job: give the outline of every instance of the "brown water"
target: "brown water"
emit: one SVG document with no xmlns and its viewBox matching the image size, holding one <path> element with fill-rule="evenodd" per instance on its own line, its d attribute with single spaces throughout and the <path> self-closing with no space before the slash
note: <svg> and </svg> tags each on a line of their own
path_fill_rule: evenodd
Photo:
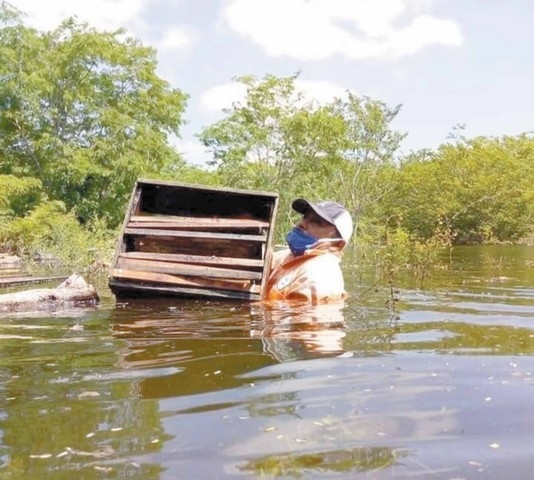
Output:
<svg viewBox="0 0 534 480">
<path fill-rule="evenodd" d="M 375 289 L 342 306 L 270 310 L 257 305 L 176 300 L 117 303 L 99 278 L 100 306 L 38 315 L 3 315 L 0 319 L 0 479 L 79 479 L 130 478 L 138 479 L 315 478 L 531 479 L 534 472 L 534 247 L 468 247 L 453 250 L 452 269 L 438 272 L 420 290 L 409 277 L 398 281 L 400 300 L 395 313 L 389 308 L 389 292 Z M 350 254 L 345 259 L 345 276 L 353 299 L 370 287 L 372 274 L 351 266 Z"/>
</svg>

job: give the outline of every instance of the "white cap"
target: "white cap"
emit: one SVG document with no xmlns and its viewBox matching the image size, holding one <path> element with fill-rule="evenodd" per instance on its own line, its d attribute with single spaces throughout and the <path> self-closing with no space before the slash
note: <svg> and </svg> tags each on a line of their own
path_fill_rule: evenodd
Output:
<svg viewBox="0 0 534 480">
<path fill-rule="evenodd" d="M 292 207 L 295 211 L 304 215 L 311 210 L 329 223 L 335 226 L 341 238 L 345 241 L 345 245 L 348 243 L 353 233 L 353 223 L 350 213 L 339 203 L 332 201 L 325 201 L 315 204 L 313 204 L 304 199 L 297 199 L 292 203 Z"/>
</svg>

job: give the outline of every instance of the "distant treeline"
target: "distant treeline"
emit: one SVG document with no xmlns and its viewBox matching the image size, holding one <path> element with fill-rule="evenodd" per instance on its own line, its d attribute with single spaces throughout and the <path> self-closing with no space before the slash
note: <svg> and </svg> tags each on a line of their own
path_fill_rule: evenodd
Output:
<svg viewBox="0 0 534 480">
<path fill-rule="evenodd" d="M 71 260 L 93 262 L 107 252 L 122 220 L 135 180 L 140 177 L 279 192 L 278 241 L 291 223 L 291 199 L 302 196 L 312 199 L 334 199 L 344 203 L 354 216 L 358 241 L 379 244 L 400 231 L 416 242 L 440 237 L 456 243 L 519 242 L 532 236 L 534 200 L 534 139 L 531 134 L 498 138 L 463 138 L 460 130 L 436 150 L 423 150 L 401 156 L 399 147 L 405 135 L 390 126 L 402 108 L 350 93 L 324 105 L 308 99 L 296 89 L 297 74 L 283 79 L 270 75 L 260 79 L 248 76 L 237 78 L 246 88 L 246 97 L 223 112 L 223 118 L 197 134 L 213 161 L 204 168 L 189 165 L 168 140 L 173 135 L 179 136 L 184 123 L 188 95 L 157 76 L 156 51 L 121 32 L 100 32 L 71 18 L 50 32 L 41 32 L 24 25 L 21 13 L 2 2 L 0 12 L 0 252 L 29 253 L 48 250 Z"/>
</svg>

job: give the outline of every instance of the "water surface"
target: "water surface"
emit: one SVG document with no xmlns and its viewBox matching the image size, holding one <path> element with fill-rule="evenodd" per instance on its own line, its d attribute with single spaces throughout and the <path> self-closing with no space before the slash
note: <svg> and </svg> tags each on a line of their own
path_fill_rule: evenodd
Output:
<svg viewBox="0 0 534 480">
<path fill-rule="evenodd" d="M 449 268 L 434 272 L 421 288 L 409 275 L 395 280 L 397 302 L 392 302 L 389 289 L 371 288 L 374 272 L 362 272 L 349 253 L 344 261 L 350 300 L 342 305 L 273 308 L 252 304 L 160 299 L 116 302 L 102 279 L 95 279 L 102 301 L 97 307 L 36 314 L 13 314 L 0 316 L 0 478 L 26 479 L 119 478 L 157 479 L 222 478 L 329 478 L 529 479 L 534 468 L 534 383 L 534 247 L 467 247 L 454 249 Z"/>
</svg>

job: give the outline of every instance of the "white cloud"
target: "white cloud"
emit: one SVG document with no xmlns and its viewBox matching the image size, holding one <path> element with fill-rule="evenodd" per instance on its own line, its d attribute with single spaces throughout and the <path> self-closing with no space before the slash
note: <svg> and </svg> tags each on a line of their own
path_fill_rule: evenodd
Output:
<svg viewBox="0 0 534 480">
<path fill-rule="evenodd" d="M 352 59 L 379 58 L 398 58 L 414 54 L 431 45 L 461 46 L 463 40 L 459 25 L 452 20 L 440 19 L 423 12 L 431 7 L 431 0 L 349 0 L 232 0 L 225 11 L 225 17 L 231 28 L 255 41 L 271 56 L 288 56 L 304 60 L 317 60 L 340 54 Z"/>
<path fill-rule="evenodd" d="M 61 22 L 67 18 L 75 16 L 79 22 L 85 22 L 98 30 L 115 30 L 121 28 L 126 29 L 126 34 L 140 39 L 147 45 L 152 45 L 158 52 L 158 57 L 167 60 L 166 54 L 173 54 L 178 50 L 184 50 L 192 45 L 195 39 L 195 35 L 191 29 L 184 27 L 169 27 L 157 30 L 144 20 L 146 11 L 153 0 L 91 0 L 91 2 L 66 0 L 10 0 L 11 4 L 25 14 L 24 23 L 43 31 L 47 31 L 57 28 Z M 175 80 L 175 73 L 171 61 L 161 62 L 158 71 L 165 78 Z"/>
<path fill-rule="evenodd" d="M 392 78 L 397 81 L 401 82 L 407 80 L 409 76 L 408 70 L 404 68 L 397 68 L 392 70 L 391 74 L 391 78 Z"/>
<path fill-rule="evenodd" d="M 172 143 L 176 149 L 189 164 L 200 166 L 207 166 L 209 161 L 213 159 L 212 155 L 204 145 L 195 138 L 192 138 L 187 140 L 175 139 Z"/>
<path fill-rule="evenodd" d="M 148 0 L 99 0 L 83 1 L 61 0 L 9 0 L 12 5 L 27 15 L 27 23 L 41 30 L 50 30 L 56 28 L 60 22 L 69 17 L 76 16 L 79 21 L 85 22 L 98 29 L 113 30 L 136 23 Z"/>
<path fill-rule="evenodd" d="M 322 104 L 332 102 L 336 97 L 340 98 L 344 97 L 347 90 L 331 82 L 326 81 L 296 80 L 295 85 L 297 89 L 303 92 L 306 100 L 315 100 Z"/>
<path fill-rule="evenodd" d="M 207 112 L 216 113 L 221 113 L 223 109 L 231 107 L 233 102 L 239 102 L 243 101 L 246 95 L 246 86 L 238 82 L 231 82 L 211 88 L 202 95 L 200 100 L 202 109 Z M 315 101 L 321 104 L 331 102 L 336 97 L 342 97 L 346 94 L 345 89 L 331 82 L 323 81 L 302 80 L 298 79 L 295 82 L 295 88 L 304 94 L 304 101 Z"/>
<path fill-rule="evenodd" d="M 242 101 L 246 95 L 246 87 L 244 84 L 236 82 L 232 82 L 216 86 L 203 93 L 200 100 L 201 107 L 204 111 L 214 113 L 220 113 L 223 109 L 231 107 L 232 103 L 238 101 Z"/>
<path fill-rule="evenodd" d="M 172 50 L 181 49 L 188 46 L 192 43 L 193 36 L 187 31 L 183 28 L 178 28 L 174 27 L 164 32 L 163 36 L 156 46 L 158 51 L 167 50 Z"/>
</svg>

